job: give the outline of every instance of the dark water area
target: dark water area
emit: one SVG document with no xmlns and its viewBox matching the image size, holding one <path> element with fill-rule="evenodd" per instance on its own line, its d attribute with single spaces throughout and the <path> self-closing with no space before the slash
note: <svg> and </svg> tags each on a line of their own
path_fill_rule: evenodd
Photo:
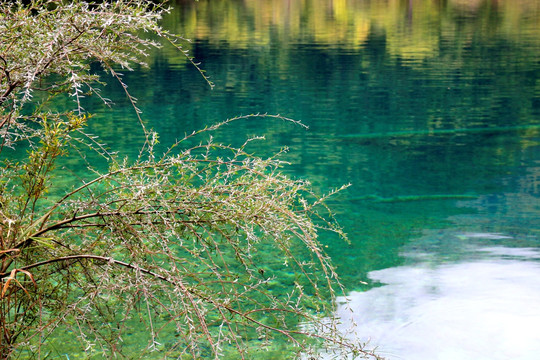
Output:
<svg viewBox="0 0 540 360">
<path fill-rule="evenodd" d="M 284 159 L 292 164 L 283 170 L 295 178 L 309 179 L 320 194 L 350 182 L 352 186 L 329 201 L 352 243 L 321 235 L 345 285 L 359 326 L 358 337 L 379 346 L 381 354 L 393 359 L 535 359 L 540 349 L 540 249 L 540 2 L 523 0 L 370 1 L 320 0 L 298 1 L 202 1 L 177 1 L 172 12 L 163 19 L 163 27 L 192 39 L 190 51 L 215 84 L 213 91 L 181 54 L 167 47 L 150 55 L 148 68 L 125 74 L 125 81 L 138 102 L 148 126 L 158 131 L 164 148 L 187 133 L 238 115 L 258 113 L 278 114 L 304 122 L 309 130 L 280 121 L 256 118 L 228 125 L 215 134 L 218 141 L 238 145 L 251 136 L 265 135 L 266 140 L 254 143 L 249 150 L 268 156 L 288 146 Z M 95 102 L 86 106 L 97 110 L 91 131 L 122 152 L 136 156 L 143 134 L 134 121 L 134 112 L 117 85 L 111 84 L 105 94 L 117 102 L 112 113 Z"/>
</svg>

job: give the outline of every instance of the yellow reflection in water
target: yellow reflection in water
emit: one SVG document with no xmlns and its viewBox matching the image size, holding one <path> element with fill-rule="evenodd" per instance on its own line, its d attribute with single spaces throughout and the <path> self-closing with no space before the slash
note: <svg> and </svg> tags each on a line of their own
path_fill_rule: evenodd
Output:
<svg viewBox="0 0 540 360">
<path fill-rule="evenodd" d="M 289 44 L 308 43 L 354 50 L 363 47 L 371 35 L 385 36 L 388 54 L 413 62 L 437 55 L 442 37 L 459 34 L 489 36 L 496 34 L 511 38 L 520 39 L 526 38 L 537 43 L 540 41 L 540 2 L 535 0 L 319 0 L 200 0 L 196 2 L 189 0 L 178 0 L 176 8 L 171 15 L 164 20 L 166 26 L 187 37 L 240 48 L 255 46 L 266 46 L 276 41 Z"/>
</svg>

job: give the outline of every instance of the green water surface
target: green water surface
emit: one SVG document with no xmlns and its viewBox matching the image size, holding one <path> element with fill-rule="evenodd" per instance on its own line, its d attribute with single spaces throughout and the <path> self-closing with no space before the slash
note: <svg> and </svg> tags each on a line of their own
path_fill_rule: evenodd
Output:
<svg viewBox="0 0 540 360">
<path fill-rule="evenodd" d="M 213 91 L 181 55 L 166 47 L 150 55 L 150 68 L 124 74 L 132 95 L 138 98 L 146 123 L 160 133 L 162 146 L 168 146 L 185 133 L 237 115 L 257 113 L 279 114 L 305 122 L 309 130 L 276 120 L 256 119 L 231 124 L 216 134 L 219 141 L 239 145 L 249 136 L 266 135 L 266 140 L 252 145 L 251 150 L 267 156 L 286 146 L 291 149 L 284 157 L 292 164 L 284 170 L 293 177 L 309 179 L 321 193 L 348 183 L 353 185 L 330 202 L 352 243 L 326 236 L 322 239 L 356 305 L 355 312 L 374 311 L 368 306 L 381 301 L 388 306 L 374 309 L 382 316 L 369 318 L 361 336 L 368 337 L 372 333 L 383 354 L 408 359 L 497 359 L 507 348 L 491 353 L 493 338 L 477 331 L 466 334 L 473 352 L 451 352 L 462 348 L 463 340 L 441 341 L 437 351 L 430 352 L 420 345 L 427 329 L 419 327 L 417 338 L 397 346 L 405 337 L 398 334 L 392 338 L 376 337 L 384 329 L 419 323 L 420 314 L 430 317 L 426 323 L 450 322 L 440 316 L 457 303 L 441 306 L 438 311 L 410 313 L 408 305 L 442 300 L 469 299 L 461 313 L 485 322 L 512 312 L 520 318 L 540 319 L 537 306 L 540 301 L 538 255 L 540 241 L 540 1 L 439 0 L 435 1 L 316 0 L 294 1 L 269 0 L 177 2 L 162 22 L 167 29 L 193 39 L 190 51 L 215 84 Z M 93 100 L 85 106 L 96 114 L 90 130 L 122 152 L 136 156 L 142 136 L 130 107 L 119 86 L 111 82 L 104 94 L 116 102 L 112 112 Z M 539 322 L 504 323 L 527 330 L 519 333 L 524 360 L 537 357 Z M 490 302 L 510 284 L 521 287 L 499 304 Z M 494 276 L 500 271 L 504 281 L 493 283 L 494 277 L 486 276 L 473 283 L 465 282 L 484 269 Z M 468 324 L 463 323 L 447 330 L 458 335 Z M 446 288 L 447 280 L 469 285 Z M 486 285 L 490 290 L 471 298 Z M 424 285 L 433 291 L 413 291 Z M 491 304 L 495 307 L 490 314 L 483 313 Z M 425 271 L 432 275 L 426 283 Z"/>
</svg>

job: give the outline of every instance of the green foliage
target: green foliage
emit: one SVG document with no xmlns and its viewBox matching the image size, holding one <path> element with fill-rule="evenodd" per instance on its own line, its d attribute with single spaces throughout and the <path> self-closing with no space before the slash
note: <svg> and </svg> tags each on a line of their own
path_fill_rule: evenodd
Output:
<svg viewBox="0 0 540 360">
<path fill-rule="evenodd" d="M 154 150 L 159 135 L 145 129 L 142 117 L 117 68 L 129 69 L 135 64 L 143 65 L 147 48 L 160 45 L 141 36 L 150 31 L 182 51 L 181 38 L 163 31 L 157 23 L 165 7 L 144 1 L 86 2 L 78 1 L 36 0 L 28 2 L 0 2 L 0 133 L 2 137 L 0 177 L 0 267 L 1 289 L 0 320 L 0 357 L 5 358 L 47 358 L 58 356 L 55 344 L 61 336 L 63 352 L 90 358 L 136 357 L 147 358 L 262 358 L 262 349 L 281 358 L 312 355 L 318 357 L 317 347 L 324 342 L 333 352 L 372 356 L 360 346 L 343 338 L 336 330 L 336 319 L 330 318 L 339 281 L 317 238 L 319 231 L 328 230 L 344 236 L 322 199 L 313 194 L 307 181 L 292 180 L 281 173 L 279 155 L 264 160 L 247 152 L 251 138 L 239 149 L 215 142 L 208 134 L 226 124 L 256 116 L 298 122 L 278 116 L 254 115 L 234 118 L 185 136 L 160 156 Z M 147 137 L 138 159 L 124 160 L 83 130 L 89 118 L 81 104 L 83 96 L 98 95 L 102 80 L 90 71 L 90 63 L 97 62 L 123 86 Z M 85 158 L 80 145 L 107 158 L 110 170 L 102 172 L 88 164 L 94 177 L 60 193 L 50 190 L 56 178 L 55 165 L 74 148 Z M 74 108 L 55 113 L 54 98 L 68 93 L 74 100 Z M 9 159 L 7 146 L 19 153 L 18 161 Z M 288 341 L 287 347 L 278 348 L 279 339 Z M 200 137 L 199 145 L 185 145 Z"/>
</svg>

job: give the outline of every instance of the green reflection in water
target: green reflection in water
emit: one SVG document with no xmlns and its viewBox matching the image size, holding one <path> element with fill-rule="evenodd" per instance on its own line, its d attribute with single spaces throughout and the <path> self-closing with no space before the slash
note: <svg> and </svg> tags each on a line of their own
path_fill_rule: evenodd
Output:
<svg viewBox="0 0 540 360">
<path fill-rule="evenodd" d="M 302 121 L 311 127 L 308 131 L 278 122 L 257 120 L 234 124 L 216 134 L 220 141 L 239 145 L 250 135 L 266 135 L 266 141 L 251 144 L 251 151 L 269 155 L 286 145 L 291 149 L 285 158 L 293 164 L 285 169 L 291 176 L 310 179 L 321 193 L 350 182 L 353 186 L 330 201 L 351 240 L 351 245 L 330 237 L 322 239 L 348 289 L 366 289 L 374 286 L 367 277 L 370 271 L 404 265 L 415 261 L 402 253 L 429 253 L 434 264 L 463 259 L 468 246 L 487 243 L 515 247 L 539 247 L 540 226 L 540 39 L 540 4 L 536 1 L 355 1 L 351 0 L 259 1 L 178 1 L 170 14 L 162 20 L 165 27 L 194 39 L 190 49 L 217 86 L 211 91 L 194 68 L 187 66 L 181 56 L 166 48 L 150 55 L 150 67 L 124 75 L 150 126 L 161 133 L 161 144 L 166 147 L 183 134 L 236 115 L 258 113 L 280 114 Z M 104 92 L 117 103 L 112 112 L 93 99 L 84 107 L 97 113 L 90 130 L 114 148 L 135 157 L 142 134 L 118 85 L 112 84 Z M 475 232 L 512 235 L 495 239 L 460 238 L 458 234 Z M 81 175 L 86 170 L 70 163 L 70 171 Z"/>
<path fill-rule="evenodd" d="M 349 182 L 354 185 L 332 203 L 352 241 L 350 245 L 324 238 L 348 286 L 355 287 L 368 270 L 398 265 L 404 260 L 398 253 L 403 245 L 426 229 L 461 225 L 466 228 L 486 227 L 538 235 L 537 207 L 539 166 L 538 161 L 540 114 L 540 10 L 537 2 L 481 1 L 470 2 L 452 1 L 332 1 L 314 0 L 302 2 L 262 1 L 180 2 L 163 21 L 164 26 L 194 38 L 191 50 L 217 85 L 211 91 L 195 71 L 167 49 L 151 54 L 151 67 L 126 74 L 126 80 L 151 126 L 161 133 L 161 142 L 165 147 L 184 133 L 236 115 L 261 112 L 276 113 L 304 121 L 310 128 L 309 132 L 283 123 L 257 120 L 234 124 L 217 135 L 222 142 L 238 144 L 250 135 L 266 135 L 266 141 L 253 144 L 252 150 L 268 155 L 287 145 L 291 150 L 285 158 L 293 164 L 285 170 L 293 176 L 310 179 L 322 192 Z M 109 94 L 118 103 L 113 114 L 100 109 L 92 131 L 127 153 L 143 136 L 132 120 L 132 110 L 114 84 Z M 511 209 L 530 209 L 521 214 L 530 221 L 520 221 Z M 364 199 L 400 199 L 405 201 L 358 201 Z M 86 108 L 100 108 L 94 102 Z M 356 30 L 343 33 L 342 27 Z"/>
</svg>

